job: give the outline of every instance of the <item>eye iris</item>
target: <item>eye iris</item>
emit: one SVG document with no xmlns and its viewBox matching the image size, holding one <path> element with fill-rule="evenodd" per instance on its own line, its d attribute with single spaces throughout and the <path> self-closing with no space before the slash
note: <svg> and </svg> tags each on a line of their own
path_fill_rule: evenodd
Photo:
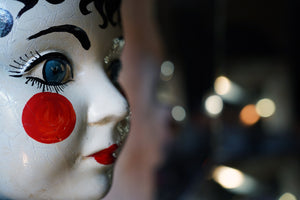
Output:
<svg viewBox="0 0 300 200">
<path fill-rule="evenodd" d="M 44 78 L 47 82 L 54 83 L 60 83 L 64 80 L 67 73 L 67 67 L 68 63 L 66 63 L 66 61 L 59 59 L 51 59 L 46 62 L 44 66 Z"/>
</svg>

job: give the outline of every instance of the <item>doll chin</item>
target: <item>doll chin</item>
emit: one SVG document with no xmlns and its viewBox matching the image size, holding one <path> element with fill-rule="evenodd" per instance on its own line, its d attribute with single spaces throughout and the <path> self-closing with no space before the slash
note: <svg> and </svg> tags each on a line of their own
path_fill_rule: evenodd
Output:
<svg viewBox="0 0 300 200">
<path fill-rule="evenodd" d="M 111 176 L 105 173 L 106 174 L 90 174 L 91 176 L 87 175 L 87 174 L 83 177 L 78 176 L 76 177 L 72 176 L 68 181 L 69 185 L 68 186 L 64 185 L 64 187 L 58 188 L 52 188 L 52 190 L 47 194 L 48 198 L 59 199 L 92 199 L 90 200 L 96 199 L 100 199 L 102 198 L 108 193 L 111 186 Z M 61 193 L 57 193 L 56 197 L 52 197 L 58 191 Z"/>
<path fill-rule="evenodd" d="M 111 175 L 102 174 L 97 176 L 91 177 L 86 177 L 80 180 L 79 181 L 80 177 L 77 177 L 77 181 L 74 177 L 60 181 L 54 181 L 57 183 L 50 184 L 54 187 L 45 186 L 37 189 L 37 187 L 30 188 L 29 184 L 27 189 L 17 190 L 10 190 L 7 187 L 4 193 L 0 194 L 0 199 L 32 199 L 36 200 L 43 199 L 53 199 L 57 200 L 74 199 L 83 199 L 96 200 L 101 199 L 106 196 L 109 191 L 111 187 Z"/>
</svg>

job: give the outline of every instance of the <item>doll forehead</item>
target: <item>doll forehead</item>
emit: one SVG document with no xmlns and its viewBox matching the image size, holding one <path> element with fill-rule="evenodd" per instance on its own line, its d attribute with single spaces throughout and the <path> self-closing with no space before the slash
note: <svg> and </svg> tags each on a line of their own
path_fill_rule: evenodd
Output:
<svg viewBox="0 0 300 200">
<path fill-rule="evenodd" d="M 76 6 L 78 6 L 77 10 L 80 11 L 81 15 L 84 16 L 88 15 L 93 12 L 87 8 L 92 3 L 97 10 L 93 10 L 99 14 L 100 14 L 102 23 L 99 24 L 99 28 L 106 29 L 110 25 L 115 26 L 120 24 L 120 8 L 121 0 L 68 0 L 71 2 L 76 4 L 63 4 L 63 9 L 68 8 L 76 10 Z M 24 7 L 18 8 L 17 13 L 16 20 L 32 9 L 37 6 L 37 9 L 43 9 L 45 4 L 52 4 L 58 6 L 67 1 L 65 0 L 15 0 L 9 2 L 18 2 L 24 4 Z M 4 9 L 0 9 L 0 37 L 3 37 L 9 34 L 12 28 L 13 24 L 13 18 L 9 11 Z M 84 36 L 85 34 L 79 29 L 69 26 L 70 27 L 63 26 L 65 27 L 55 28 L 55 31 L 52 29 L 47 30 L 46 32 L 63 32 L 59 30 L 64 29 L 63 33 L 64 32 L 72 33 L 77 39 L 81 38 L 85 38 Z M 82 46 L 86 49 L 90 47 L 88 43 L 83 43 L 81 39 Z M 68 29 L 70 31 L 64 31 Z M 38 4 L 40 2 L 43 4 Z"/>
<path fill-rule="evenodd" d="M 103 20 L 103 24 L 98 25 L 103 29 L 106 28 L 110 23 L 113 27 L 114 26 L 120 23 L 120 8 L 121 0 L 77 0 L 78 4 L 78 7 L 82 15 L 87 15 L 91 13 L 91 11 L 86 7 L 90 4 L 93 3 L 96 9 L 101 16 Z M 38 4 L 39 0 L 14 0 L 24 4 L 24 6 L 19 12 L 16 18 L 20 18 L 24 13 L 33 8 Z M 54 5 L 63 3 L 66 1 L 64 0 L 45 0 L 50 4 L 54 4 Z M 115 13 L 117 15 L 117 19 L 115 22 L 114 17 Z"/>
<path fill-rule="evenodd" d="M 114 22 L 113 18 L 116 13 L 118 18 L 119 12 L 120 0 L 69 0 L 71 2 L 75 4 L 65 4 L 61 6 L 72 9 L 76 9 L 81 12 L 82 17 L 89 15 L 92 11 L 88 9 L 88 5 L 93 4 L 96 9 L 94 11 L 99 13 L 102 19 L 98 20 L 103 24 L 99 24 L 99 28 L 104 29 L 110 24 L 114 26 L 118 24 L 118 21 Z M 72 25 L 72 21 L 71 24 L 59 24 L 46 28 L 43 30 L 37 30 L 41 32 L 38 32 L 26 39 L 31 40 L 44 35 L 56 32 L 63 32 L 72 34 L 81 44 L 81 45 L 86 51 L 91 47 L 90 41 L 86 33 L 82 28 Z M 15 0 L 11 2 L 19 2 L 25 5 L 22 7 L 18 8 L 17 12 L 16 21 L 28 12 L 29 14 L 31 9 L 36 8 L 34 12 L 36 12 L 36 9 L 43 9 L 45 4 L 51 4 L 57 6 L 64 3 L 67 3 L 67 0 Z M 2 9 L 0 6 L 0 37 L 6 37 L 11 31 L 14 24 L 13 17 L 8 10 Z M 32 13 L 28 15 L 33 16 Z M 79 7 L 74 7 L 74 5 Z"/>
</svg>

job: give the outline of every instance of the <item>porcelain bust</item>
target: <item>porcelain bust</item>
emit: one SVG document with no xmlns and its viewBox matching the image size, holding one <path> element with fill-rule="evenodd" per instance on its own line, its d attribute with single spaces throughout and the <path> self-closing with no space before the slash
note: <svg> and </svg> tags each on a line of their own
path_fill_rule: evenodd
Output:
<svg viewBox="0 0 300 200">
<path fill-rule="evenodd" d="M 121 145 L 128 130 L 128 105 L 116 81 L 119 68 L 117 57 L 121 46 L 121 41 L 117 39 L 122 34 L 118 24 L 119 8 L 120 1 L 112 0 L 10 0 L 4 1 L 0 0 L 0 7 L 0 157 L 0 198 L 9 199 L 100 199 L 106 194 L 110 187 L 112 168 Z"/>
</svg>

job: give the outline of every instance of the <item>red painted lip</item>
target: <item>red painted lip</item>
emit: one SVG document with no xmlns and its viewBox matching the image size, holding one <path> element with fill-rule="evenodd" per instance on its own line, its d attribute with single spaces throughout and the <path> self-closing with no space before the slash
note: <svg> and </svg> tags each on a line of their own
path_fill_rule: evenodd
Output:
<svg viewBox="0 0 300 200">
<path fill-rule="evenodd" d="M 89 157 L 94 157 L 95 160 L 100 164 L 107 165 L 112 164 L 114 163 L 116 159 L 113 155 L 114 152 L 118 149 L 118 145 L 116 144 L 114 144 L 109 147 L 93 154 L 88 156 Z"/>
</svg>

